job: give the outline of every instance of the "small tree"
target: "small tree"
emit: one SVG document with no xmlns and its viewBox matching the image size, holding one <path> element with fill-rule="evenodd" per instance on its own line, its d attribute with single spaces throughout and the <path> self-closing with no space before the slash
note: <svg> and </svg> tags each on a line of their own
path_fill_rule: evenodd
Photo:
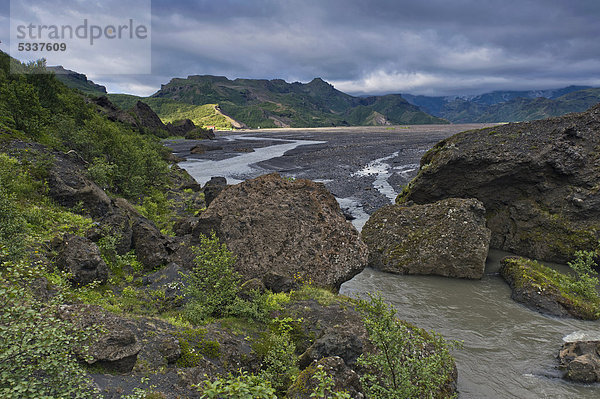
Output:
<svg viewBox="0 0 600 399">
<path fill-rule="evenodd" d="M 361 383 L 368 397 L 380 399 L 407 398 L 434 398 L 440 396 L 444 386 L 449 382 L 455 364 L 449 352 L 450 345 L 440 336 L 434 333 L 429 333 L 396 319 L 394 308 L 385 304 L 380 295 L 374 296 L 370 294 L 370 301 L 360 300 L 357 308 L 363 316 L 363 321 L 369 335 L 370 342 L 374 345 L 375 349 L 372 353 L 364 353 L 359 357 L 358 362 L 366 371 L 361 378 Z"/>
<path fill-rule="evenodd" d="M 219 317 L 225 315 L 228 306 L 234 302 L 239 288 L 240 276 L 234 269 L 235 257 L 227 248 L 225 244 L 221 244 L 213 232 L 210 237 L 201 236 L 200 247 L 195 248 L 195 266 L 192 271 L 186 278 L 185 294 L 191 299 L 186 309 L 187 318 L 192 322 L 198 324 L 208 317 Z"/>
<path fill-rule="evenodd" d="M 595 262 L 595 258 L 599 255 L 600 249 L 597 249 L 593 251 L 577 251 L 575 254 L 575 259 L 567 264 L 576 273 L 576 279 L 571 285 L 571 289 L 586 299 L 591 299 L 598 298 L 598 294 L 597 287 L 599 283 L 597 271 L 593 269 Z"/>
</svg>

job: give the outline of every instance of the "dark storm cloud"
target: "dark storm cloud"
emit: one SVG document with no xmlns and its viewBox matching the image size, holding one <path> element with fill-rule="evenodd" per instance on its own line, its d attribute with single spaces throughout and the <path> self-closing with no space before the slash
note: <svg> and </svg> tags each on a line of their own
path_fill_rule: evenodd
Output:
<svg viewBox="0 0 600 399">
<path fill-rule="evenodd" d="M 173 77 L 194 74 L 215 74 L 229 77 L 270 78 L 307 81 L 318 75 L 343 90 L 355 93 L 411 92 L 432 94 L 471 93 L 497 89 L 522 89 L 556 87 L 572 84 L 600 85 L 600 10 L 600 1 L 594 0 L 500 0 L 426 0 L 419 1 L 353 0 L 239 0 L 213 1 L 153 0 L 153 76 L 140 76 L 135 90 L 153 90 Z M 118 78 L 110 78 L 117 87 Z"/>
</svg>

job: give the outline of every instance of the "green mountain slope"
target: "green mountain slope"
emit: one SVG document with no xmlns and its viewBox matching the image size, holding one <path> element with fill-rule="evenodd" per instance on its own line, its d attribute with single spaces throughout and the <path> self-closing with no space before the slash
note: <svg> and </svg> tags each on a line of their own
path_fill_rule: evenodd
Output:
<svg viewBox="0 0 600 399">
<path fill-rule="evenodd" d="M 178 120 L 189 119 L 193 121 L 196 126 L 205 127 L 213 126 L 218 129 L 222 129 L 241 128 L 243 125 L 223 114 L 217 104 L 194 105 L 172 100 L 167 98 L 140 97 L 124 94 L 109 94 L 108 97 L 110 101 L 118 107 L 125 110 L 129 109 L 135 105 L 138 101 L 142 101 L 150 106 L 157 114 L 164 123 L 174 122 Z"/>
<path fill-rule="evenodd" d="M 264 80 L 242 79 L 229 80 L 225 77 L 211 76 L 191 76 L 186 79 L 173 79 L 151 97 L 158 99 L 168 99 L 195 105 L 218 104 L 223 113 L 251 127 L 306 127 L 360 125 L 447 123 L 443 120 L 429 115 L 407 102 L 399 95 L 363 98 L 354 97 L 337 90 L 319 77 L 306 84 L 298 83 L 288 83 L 282 80 Z"/>
</svg>

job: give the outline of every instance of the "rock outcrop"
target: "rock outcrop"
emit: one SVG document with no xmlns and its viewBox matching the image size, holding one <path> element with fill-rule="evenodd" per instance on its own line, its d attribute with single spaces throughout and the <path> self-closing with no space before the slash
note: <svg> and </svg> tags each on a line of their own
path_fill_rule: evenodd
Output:
<svg viewBox="0 0 600 399">
<path fill-rule="evenodd" d="M 597 300 L 579 296 L 570 289 L 569 285 L 575 280 L 569 276 L 560 274 L 536 261 L 518 257 L 506 257 L 501 262 L 500 274 L 510 285 L 512 291 L 511 298 L 536 311 L 560 317 L 572 317 L 581 319 L 596 320 L 600 313 L 600 305 Z"/>
<path fill-rule="evenodd" d="M 206 203 L 207 207 L 219 194 L 222 191 L 227 187 L 227 182 L 226 178 L 222 177 L 211 177 L 210 181 L 209 181 L 204 185 L 203 190 L 205 198 Z"/>
<path fill-rule="evenodd" d="M 77 286 L 81 286 L 89 284 L 95 281 L 102 284 L 107 282 L 108 276 L 108 268 L 101 256 L 100 250 L 96 244 L 88 239 L 74 235 L 68 234 L 57 245 L 58 256 L 55 263 L 61 269 L 67 271 L 70 275 L 70 281 Z"/>
<path fill-rule="evenodd" d="M 454 198 L 440 201 L 432 204 L 407 206 L 393 205 L 382 207 L 372 215 L 362 230 L 362 238 L 369 248 L 369 266 L 383 271 L 402 274 L 432 274 L 452 277 L 480 279 L 483 275 L 490 239 L 490 231 L 485 225 L 485 210 L 481 202 L 473 199 L 458 199 Z"/>
<path fill-rule="evenodd" d="M 81 329 L 101 329 L 102 333 L 90 340 L 88 349 L 74 348 L 77 355 L 90 365 L 94 364 L 110 371 L 123 373 L 132 371 L 142 346 L 134 332 L 127 324 L 127 319 L 121 317 L 105 311 L 96 306 L 81 305 L 65 306 L 61 309 L 61 317 L 75 322 Z"/>
<path fill-rule="evenodd" d="M 166 127 L 169 132 L 171 136 L 181 136 L 187 139 L 214 139 L 215 137 L 213 130 L 208 129 L 204 129 L 196 126 L 190 119 L 184 119 L 184 120 L 167 123 Z"/>
<path fill-rule="evenodd" d="M 194 231 L 194 235 L 215 233 L 237 257 L 236 269 L 247 279 L 260 278 L 270 273 L 307 282 L 311 281 L 318 286 L 329 287 L 337 290 L 343 282 L 347 281 L 364 269 L 367 262 L 367 249 L 352 225 L 346 221 L 335 198 L 325 189 L 324 185 L 307 180 L 290 181 L 282 178 L 277 174 L 270 174 L 226 188 L 202 214 Z"/>
<path fill-rule="evenodd" d="M 558 357 L 560 361 L 560 366 L 565 372 L 564 378 L 577 382 L 588 383 L 600 382 L 600 341 L 576 341 L 564 343 L 559 353 Z"/>
<path fill-rule="evenodd" d="M 568 260 L 577 249 L 590 249 L 597 243 L 600 233 L 600 104 L 585 112 L 538 121 L 503 125 L 485 129 L 463 132 L 442 141 L 422 157 L 419 174 L 399 196 L 397 202 L 431 203 L 441 199 L 454 197 L 478 199 L 485 205 L 487 225 L 492 231 L 491 247 L 501 249 L 532 258 L 560 262 Z"/>
</svg>

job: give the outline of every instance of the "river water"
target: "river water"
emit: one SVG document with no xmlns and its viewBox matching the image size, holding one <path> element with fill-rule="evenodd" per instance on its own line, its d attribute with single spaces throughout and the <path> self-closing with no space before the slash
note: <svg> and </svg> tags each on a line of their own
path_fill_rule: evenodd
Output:
<svg viewBox="0 0 600 399">
<path fill-rule="evenodd" d="M 506 253 L 491 249 L 483 279 L 474 281 L 430 276 L 400 276 L 367 269 L 341 287 L 340 293 L 354 297 L 365 297 L 367 293 L 381 292 L 386 301 L 397 309 L 399 317 L 425 329 L 437 331 L 447 339 L 463 341 L 463 348 L 454 352 L 459 373 L 458 387 L 462 398 L 600 398 L 600 385 L 585 385 L 566 382 L 557 369 L 556 355 L 564 340 L 583 339 L 600 339 L 600 323 L 550 317 L 530 310 L 511 300 L 509 287 L 497 273 L 500 260 Z M 212 176 L 226 176 L 231 184 L 273 171 L 292 177 L 304 177 L 323 182 L 346 211 L 354 216 L 353 224 L 360 230 L 370 214 L 379 206 L 392 202 L 397 193 L 416 173 L 420 156 L 439 140 L 471 126 L 442 126 L 438 127 L 413 127 L 400 131 L 369 130 L 325 131 L 311 130 L 253 133 L 251 137 L 232 134 L 219 136 L 216 144 L 223 145 L 223 153 L 215 152 L 189 159 L 181 165 L 203 184 Z M 233 154 L 227 144 L 238 145 L 242 142 L 255 148 L 255 153 Z M 189 156 L 189 143 L 168 143 L 178 155 Z"/>
</svg>

